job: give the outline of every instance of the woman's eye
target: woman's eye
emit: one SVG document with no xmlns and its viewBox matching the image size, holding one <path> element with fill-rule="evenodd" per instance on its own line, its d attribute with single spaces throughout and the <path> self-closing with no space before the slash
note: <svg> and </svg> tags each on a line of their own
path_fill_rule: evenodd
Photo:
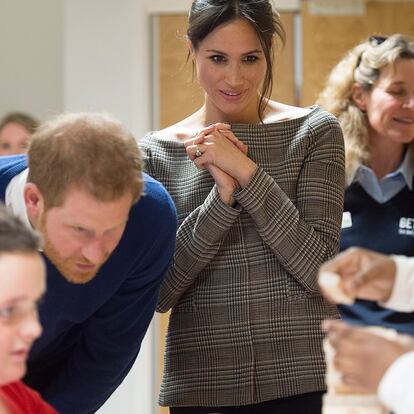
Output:
<svg viewBox="0 0 414 414">
<path fill-rule="evenodd" d="M 0 309 L 0 319 L 7 320 L 11 318 L 13 316 L 14 312 L 14 307 L 8 307 Z"/>
<path fill-rule="evenodd" d="M 219 55 L 215 55 L 210 57 L 211 60 L 216 63 L 221 63 L 226 61 L 224 60 L 226 60 L 224 56 Z"/>
<path fill-rule="evenodd" d="M 390 90 L 392 91 L 388 91 L 393 95 L 401 96 L 405 94 L 405 91 L 403 90 Z"/>
<path fill-rule="evenodd" d="M 247 57 L 243 58 L 243 61 L 250 63 L 256 62 L 258 59 L 258 57 L 253 55 L 249 55 L 251 56 L 245 56 Z"/>
</svg>

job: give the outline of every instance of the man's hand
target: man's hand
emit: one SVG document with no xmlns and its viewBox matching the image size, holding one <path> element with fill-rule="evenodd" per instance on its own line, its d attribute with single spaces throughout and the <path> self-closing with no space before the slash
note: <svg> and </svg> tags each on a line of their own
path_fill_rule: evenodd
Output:
<svg viewBox="0 0 414 414">
<path fill-rule="evenodd" d="M 387 256 L 364 249 L 360 248 L 350 248 L 329 261 L 322 265 L 319 271 L 319 279 L 322 280 L 324 272 L 330 272 L 336 274 L 340 277 L 340 285 L 346 295 L 355 298 L 384 302 L 388 300 L 391 294 L 395 279 L 396 270 L 396 266 L 393 260 Z M 329 291 L 320 283 L 322 292 L 329 300 L 335 301 Z"/>
<path fill-rule="evenodd" d="M 328 333 L 329 342 L 335 350 L 334 362 L 334 366 L 342 375 L 342 383 L 348 387 L 353 391 L 359 393 L 376 393 L 379 384 L 388 367 L 399 357 L 403 354 L 414 349 L 414 340 L 406 335 L 396 335 L 395 340 L 390 340 L 371 332 L 367 328 L 355 327 L 351 326 L 339 320 L 325 320 L 322 328 Z"/>
</svg>

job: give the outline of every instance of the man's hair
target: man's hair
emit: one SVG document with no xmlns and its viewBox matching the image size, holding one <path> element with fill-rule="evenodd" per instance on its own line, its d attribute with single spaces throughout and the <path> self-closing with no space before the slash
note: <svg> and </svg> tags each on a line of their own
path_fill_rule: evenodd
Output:
<svg viewBox="0 0 414 414">
<path fill-rule="evenodd" d="M 0 255 L 7 253 L 33 253 L 38 251 L 41 245 L 40 239 L 39 235 L 25 225 L 22 221 L 7 210 L 4 204 L 0 203 Z"/>
<path fill-rule="evenodd" d="M 62 205 L 67 191 L 74 187 L 82 189 L 101 201 L 115 201 L 130 191 L 134 201 L 138 200 L 143 190 L 142 163 L 142 157 L 141 152 L 132 134 L 118 121 L 109 115 L 96 113 L 74 113 L 61 115 L 41 125 L 33 136 L 28 154 L 28 160 L 29 168 L 28 181 L 36 185 L 44 198 L 45 209 Z"/>
<path fill-rule="evenodd" d="M 10 112 L 3 117 L 0 121 L 0 132 L 8 123 L 14 123 L 19 125 L 26 129 L 30 134 L 33 134 L 39 125 L 39 121 L 30 115 L 22 112 Z"/>
</svg>

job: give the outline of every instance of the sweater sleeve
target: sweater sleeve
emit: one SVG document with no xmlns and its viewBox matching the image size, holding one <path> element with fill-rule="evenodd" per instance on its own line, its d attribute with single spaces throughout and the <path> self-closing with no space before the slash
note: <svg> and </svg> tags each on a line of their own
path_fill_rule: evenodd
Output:
<svg viewBox="0 0 414 414">
<path fill-rule="evenodd" d="M 297 199 L 294 204 L 275 180 L 259 167 L 249 185 L 237 192 L 234 197 L 252 217 L 260 235 L 266 244 L 272 249 L 278 260 L 291 275 L 309 293 L 319 292 L 317 281 L 317 272 L 321 264 L 336 254 L 339 247 L 340 228 L 343 208 L 344 186 L 344 149 L 342 132 L 338 123 L 332 116 L 322 123 L 309 125 L 310 143 L 297 183 Z"/>
</svg>

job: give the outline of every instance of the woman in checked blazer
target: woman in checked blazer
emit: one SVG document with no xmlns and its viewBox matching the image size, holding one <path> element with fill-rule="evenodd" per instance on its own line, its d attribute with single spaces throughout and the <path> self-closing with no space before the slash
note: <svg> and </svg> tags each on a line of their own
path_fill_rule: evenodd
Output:
<svg viewBox="0 0 414 414">
<path fill-rule="evenodd" d="M 194 0 L 189 17 L 188 39 L 189 53 L 195 66 L 198 80 L 205 93 L 205 104 L 189 117 L 161 131 L 148 133 L 140 143 L 145 153 L 147 171 L 165 185 L 175 201 L 179 216 L 179 225 L 175 258 L 162 286 L 158 306 L 160 313 L 172 309 L 167 338 L 164 375 L 160 397 L 161 405 L 170 406 L 170 413 L 293 413 L 320 414 L 321 394 L 324 389 L 324 363 L 320 325 L 323 319 L 337 317 L 336 309 L 321 297 L 317 284 L 317 271 L 321 263 L 335 255 L 338 249 L 344 186 L 344 153 L 341 129 L 333 116 L 317 107 L 299 108 L 271 101 L 273 41 L 283 41 L 284 33 L 279 16 L 268 0 Z"/>
</svg>

